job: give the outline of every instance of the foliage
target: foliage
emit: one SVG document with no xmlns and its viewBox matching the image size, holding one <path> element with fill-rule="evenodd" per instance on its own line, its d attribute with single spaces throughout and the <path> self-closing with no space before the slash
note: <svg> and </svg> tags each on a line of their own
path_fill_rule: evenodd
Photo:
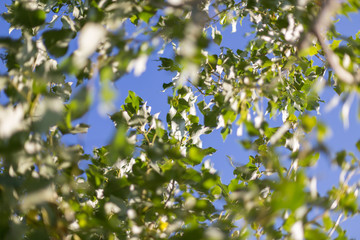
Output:
<svg viewBox="0 0 360 240">
<path fill-rule="evenodd" d="M 328 127 L 315 117 L 321 102 L 319 94 L 322 89 L 334 89 L 343 101 L 344 122 L 352 98 L 359 93 L 360 34 L 348 37 L 337 33 L 332 16 L 346 16 L 360 9 L 360 1 L 230 0 L 131 0 L 120 1 L 106 0 L 17 0 L 10 3 L 2 16 L 11 26 L 10 31 L 18 29 L 21 33 L 19 38 L 0 38 L 7 70 L 0 78 L 1 95 L 7 99 L 0 108 L 0 234 L 3 239 L 243 239 L 265 237 L 269 239 L 327 239 L 335 236 L 339 239 L 348 239 L 340 225 L 341 219 L 358 215 L 358 184 L 350 180 L 359 170 L 359 160 L 355 153 L 341 151 L 334 158 L 324 142 Z M 66 145 L 63 140 L 64 135 L 86 133 L 90 125 L 81 122 L 93 104 L 94 81 L 101 81 L 101 102 L 112 105 L 115 93 L 110 84 L 131 71 L 138 76 L 145 71 L 148 58 L 160 50 L 170 52 L 159 56 L 159 70 L 172 72 L 176 76 L 162 85 L 172 93 L 168 100 L 170 110 L 165 119 L 160 120 L 143 99 L 131 91 L 119 111 L 108 113 L 115 126 L 112 141 L 88 155 L 80 145 Z M 220 128 L 223 140 L 236 129 L 238 136 L 244 134 L 240 146 L 253 152 L 247 164 L 235 167 L 232 181 L 226 185 L 206 157 L 216 152 L 215 148 L 203 148 L 200 137 Z M 318 160 L 321 153 L 341 170 L 340 182 L 325 194 L 317 193 L 316 179 L 307 172 Z M 224 30 L 231 27 L 234 32 L 242 21 L 249 22 L 253 28 L 251 39 L 244 49 L 226 48 L 221 45 Z M 83 159 L 91 162 L 87 168 L 81 170 L 78 165 Z M 282 113 L 282 123 L 271 120 Z M 269 117 L 265 115 L 264 103 Z"/>
</svg>

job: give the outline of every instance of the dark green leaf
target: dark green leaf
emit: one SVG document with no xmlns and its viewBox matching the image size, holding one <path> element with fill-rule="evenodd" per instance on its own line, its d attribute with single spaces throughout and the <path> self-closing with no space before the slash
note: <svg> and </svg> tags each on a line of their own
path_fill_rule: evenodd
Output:
<svg viewBox="0 0 360 240">
<path fill-rule="evenodd" d="M 53 55 L 55 57 L 60 57 L 64 56 L 67 52 L 70 41 L 75 37 L 75 33 L 72 30 L 68 29 L 62 29 L 58 30 L 50 30 L 43 33 L 43 37 L 44 43 L 49 53 Z"/>
</svg>

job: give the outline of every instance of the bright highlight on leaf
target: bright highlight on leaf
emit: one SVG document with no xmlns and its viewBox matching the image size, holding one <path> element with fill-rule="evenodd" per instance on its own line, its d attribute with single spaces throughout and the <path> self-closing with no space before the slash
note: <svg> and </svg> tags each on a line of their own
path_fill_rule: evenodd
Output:
<svg viewBox="0 0 360 240">
<path fill-rule="evenodd" d="M 75 52 L 75 62 L 80 66 L 78 67 L 84 66 L 87 59 L 89 57 L 94 53 L 100 43 L 104 38 L 106 34 L 106 29 L 105 31 L 104 27 L 99 24 L 93 23 L 87 23 L 81 30 L 78 39 L 78 45 L 79 47 L 77 52 Z"/>
</svg>

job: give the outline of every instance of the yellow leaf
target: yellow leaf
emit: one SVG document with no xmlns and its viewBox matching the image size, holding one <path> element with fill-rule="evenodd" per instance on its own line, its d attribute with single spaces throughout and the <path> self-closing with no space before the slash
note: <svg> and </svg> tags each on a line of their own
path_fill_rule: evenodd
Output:
<svg viewBox="0 0 360 240">
<path fill-rule="evenodd" d="M 164 221 L 160 221 L 160 223 L 159 227 L 162 232 L 164 232 L 167 228 L 169 224 L 168 222 Z"/>
</svg>

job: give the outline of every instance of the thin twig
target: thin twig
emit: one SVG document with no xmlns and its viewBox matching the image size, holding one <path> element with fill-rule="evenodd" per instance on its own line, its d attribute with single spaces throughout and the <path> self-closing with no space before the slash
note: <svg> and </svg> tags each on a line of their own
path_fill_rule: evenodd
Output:
<svg viewBox="0 0 360 240">
<path fill-rule="evenodd" d="M 328 235 L 330 238 L 332 234 L 333 234 L 340 223 L 340 221 L 343 215 L 343 213 L 341 213 L 337 219 L 336 223 L 335 224 L 331 230 L 330 231 Z"/>
<path fill-rule="evenodd" d="M 174 180 L 171 180 L 169 184 L 171 184 L 170 190 L 168 194 L 169 194 L 167 199 L 164 204 L 165 209 L 167 206 L 167 204 L 171 198 L 174 190 L 175 188 L 175 184 Z"/>
<path fill-rule="evenodd" d="M 327 61 L 323 59 L 319 54 L 315 54 L 315 56 L 325 64 L 326 62 Z"/>
<path fill-rule="evenodd" d="M 194 84 L 189 80 L 187 81 L 198 90 L 201 94 L 205 96 L 206 95 L 199 87 Z"/>
<path fill-rule="evenodd" d="M 226 8 L 217 13 L 213 16 L 208 19 L 211 21 L 215 21 L 215 18 L 221 14 L 228 11 L 233 8 L 239 6 L 242 2 L 242 1 L 238 3 L 233 5 L 233 6 Z"/>
</svg>

